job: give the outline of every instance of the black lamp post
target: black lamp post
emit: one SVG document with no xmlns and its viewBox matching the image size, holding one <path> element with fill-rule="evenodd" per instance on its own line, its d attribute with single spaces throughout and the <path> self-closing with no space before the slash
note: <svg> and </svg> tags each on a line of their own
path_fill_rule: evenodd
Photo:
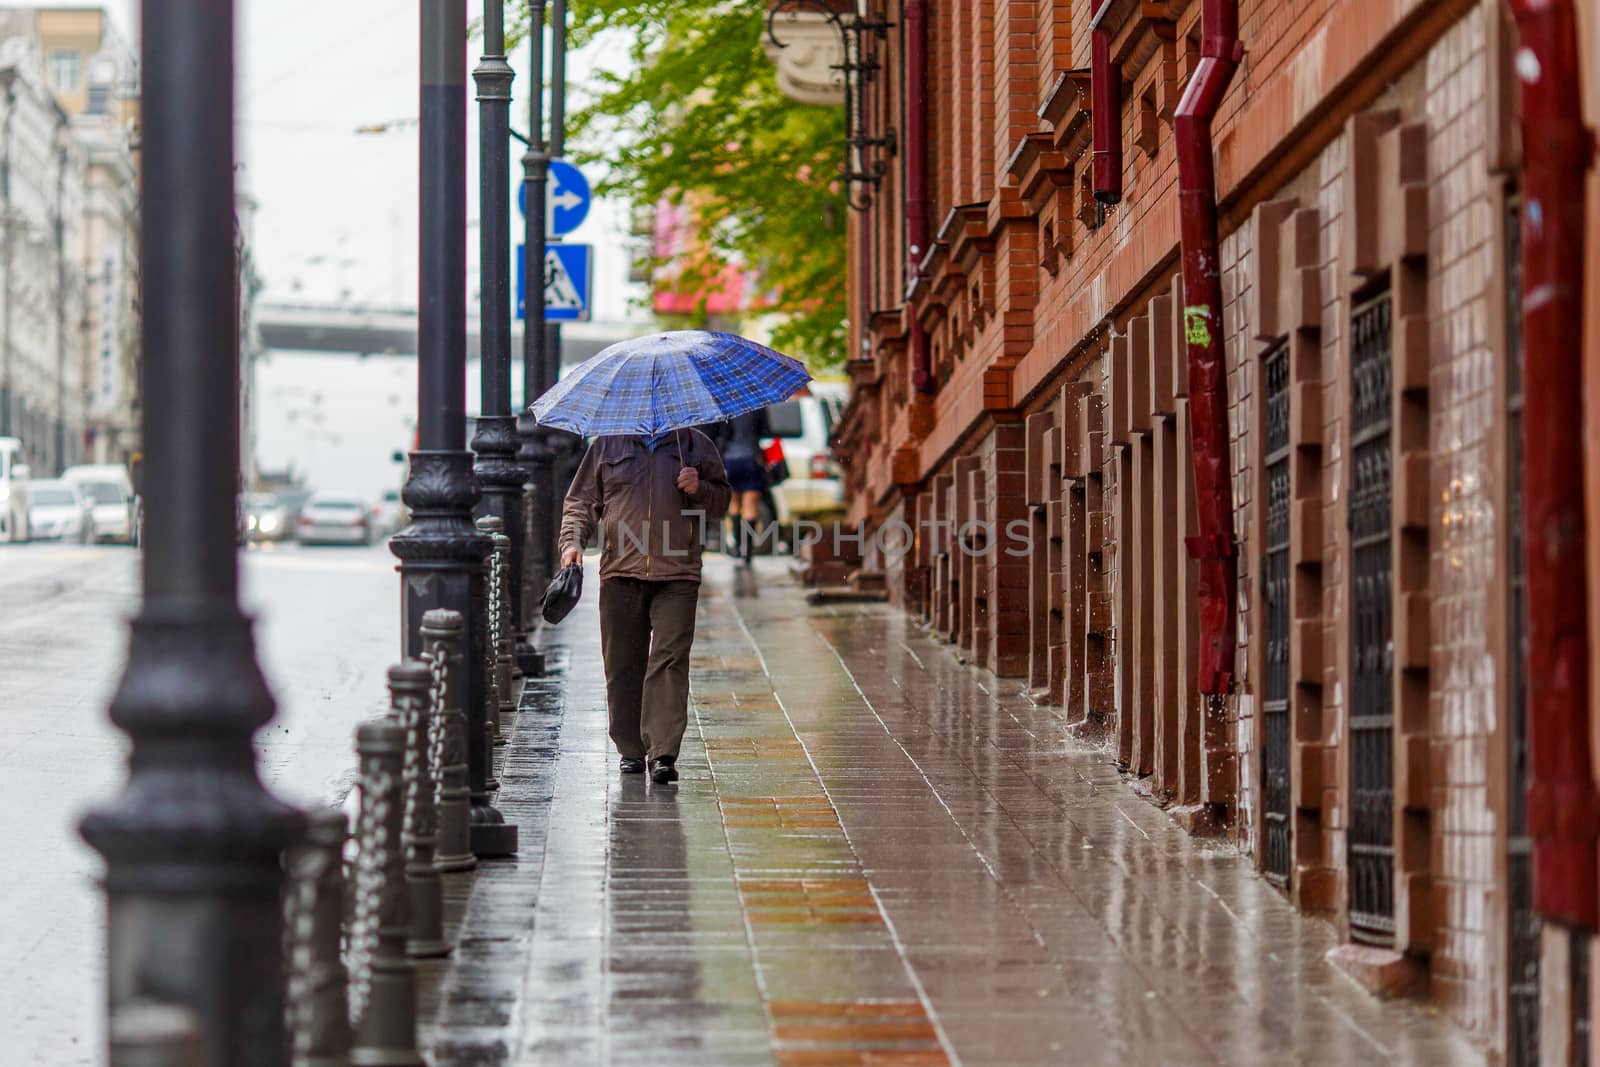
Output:
<svg viewBox="0 0 1600 1067">
<path fill-rule="evenodd" d="M 144 0 L 142 5 L 143 147 L 142 259 L 145 530 L 142 607 L 132 626 L 128 664 L 111 706 L 111 719 L 131 737 L 130 777 L 121 796 L 85 817 L 81 833 L 105 859 L 108 994 L 113 1013 L 145 1000 L 188 1009 L 200 1023 L 208 1063 L 276 1067 L 286 1064 L 281 856 L 303 830 L 304 816 L 267 793 L 258 777 L 251 737 L 274 716 L 274 704 L 257 664 L 251 626 L 239 609 L 234 500 L 239 456 L 233 233 L 233 3 Z"/>
<path fill-rule="evenodd" d="M 530 510 L 525 519 L 527 546 L 522 573 L 523 624 L 530 628 L 544 587 L 554 570 L 553 544 L 543 533 L 553 520 L 552 452 L 548 434 L 539 427 L 525 409 L 554 382 L 546 362 L 544 269 L 546 224 L 546 193 L 550 155 L 544 137 L 543 93 L 545 1 L 530 0 L 530 42 L 531 62 L 529 127 L 526 153 L 522 157 L 524 177 L 524 381 L 523 412 L 518 421 L 522 445 L 517 457 L 527 471 L 533 490 Z"/>
<path fill-rule="evenodd" d="M 567 32 L 567 0 L 552 0 L 551 83 L 549 157 L 560 160 L 564 154 Z M 546 434 L 552 457 L 551 500 L 552 511 L 544 527 L 544 535 L 548 538 L 550 558 L 555 559 L 559 527 L 559 503 L 572 479 L 583 453 L 582 437 L 564 431 L 552 430 Z M 553 386 L 559 377 L 562 354 L 561 323 L 546 322 L 545 354 L 547 383 Z"/>
<path fill-rule="evenodd" d="M 509 175 L 510 162 L 509 127 L 514 71 L 505 57 L 504 0 L 487 0 L 483 16 L 484 54 L 473 75 L 478 90 L 480 139 L 480 259 L 481 413 L 472 442 L 477 457 L 476 473 L 484 494 L 477 513 L 501 518 L 507 531 L 521 531 L 523 521 L 522 488 L 527 476 L 515 458 L 520 444 L 516 420 L 511 414 L 511 273 Z M 521 573 L 523 545 L 520 537 L 512 536 L 510 565 L 513 577 Z M 510 596 L 515 632 L 521 632 L 521 597 Z"/>
<path fill-rule="evenodd" d="M 401 560 L 404 656 L 422 659 L 421 618 L 430 609 L 450 609 L 467 619 L 463 697 L 468 719 L 468 755 L 472 850 L 479 858 L 506 856 L 516 852 L 516 831 L 489 802 L 487 785 L 490 754 L 483 724 L 485 715 L 483 562 L 493 542 L 475 528 L 472 513 L 481 493 L 473 470 L 473 454 L 465 449 L 466 245 L 466 0 L 421 0 L 421 61 L 420 286 L 418 310 L 419 450 L 410 455 L 410 474 L 403 496 L 412 513 L 412 523 L 389 541 L 392 552 Z"/>
</svg>

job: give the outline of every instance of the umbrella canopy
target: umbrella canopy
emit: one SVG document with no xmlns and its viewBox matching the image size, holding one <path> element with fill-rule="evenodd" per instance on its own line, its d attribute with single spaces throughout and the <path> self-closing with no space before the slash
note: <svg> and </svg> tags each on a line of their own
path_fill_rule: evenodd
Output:
<svg viewBox="0 0 1600 1067">
<path fill-rule="evenodd" d="M 717 422 L 788 399 L 812 377 L 801 362 L 739 336 L 717 331 L 690 330 L 654 334 L 614 343 L 574 369 L 530 406 L 538 423 L 586 436 L 641 434 L 653 435 L 680 428 Z"/>
</svg>

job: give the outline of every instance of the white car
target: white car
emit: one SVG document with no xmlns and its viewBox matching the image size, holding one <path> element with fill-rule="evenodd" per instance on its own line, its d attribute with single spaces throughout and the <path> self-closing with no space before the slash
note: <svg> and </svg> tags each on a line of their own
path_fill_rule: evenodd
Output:
<svg viewBox="0 0 1600 1067">
<path fill-rule="evenodd" d="M 359 501 L 349 499 L 313 498 L 302 509 L 297 522 L 298 541 L 304 545 L 318 544 L 367 545 L 373 544 L 376 537 L 368 506 Z"/>
<path fill-rule="evenodd" d="M 62 473 L 62 480 L 73 482 L 92 505 L 96 539 L 131 544 L 134 539 L 134 497 L 132 485 L 127 469 L 117 464 L 72 466 Z"/>
<path fill-rule="evenodd" d="M 0 542 L 16 542 L 29 540 L 31 535 L 29 516 L 29 468 L 22 460 L 22 442 L 15 437 L 0 437 Z"/>
<path fill-rule="evenodd" d="M 31 483 L 29 517 L 32 536 L 36 538 L 91 544 L 96 539 L 92 505 L 74 483 L 63 480 L 50 480 Z"/>
<path fill-rule="evenodd" d="M 778 523 L 785 524 L 845 508 L 844 489 L 839 470 L 831 455 L 829 438 L 848 399 L 848 387 L 838 383 L 812 382 L 807 395 L 767 407 L 767 417 L 773 437 L 780 441 L 790 477 L 772 488 Z"/>
<path fill-rule="evenodd" d="M 379 504 L 373 508 L 374 522 L 380 536 L 390 536 L 402 529 L 409 520 L 407 508 L 402 499 L 401 491 L 397 489 L 384 490 Z"/>
</svg>

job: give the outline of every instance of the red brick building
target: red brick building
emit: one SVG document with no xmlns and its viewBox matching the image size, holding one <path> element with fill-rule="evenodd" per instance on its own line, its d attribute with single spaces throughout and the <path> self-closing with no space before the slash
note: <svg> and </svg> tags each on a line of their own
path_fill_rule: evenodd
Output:
<svg viewBox="0 0 1600 1067">
<path fill-rule="evenodd" d="M 865 570 L 882 573 L 893 597 L 980 667 L 1027 681 L 1196 832 L 1227 834 L 1298 907 L 1327 916 L 1347 942 L 1335 961 L 1371 985 L 1426 997 L 1479 1037 L 1499 1063 L 1569 1062 L 1587 1039 L 1599 813 L 1592 772 L 1583 572 L 1600 573 L 1599 540 L 1581 538 L 1585 477 L 1591 527 L 1600 495 L 1600 464 L 1584 463 L 1580 396 L 1600 397 L 1600 317 L 1552 281 L 1584 274 L 1591 309 L 1600 306 L 1600 238 L 1583 222 L 1583 179 L 1593 151 L 1562 102 L 1600 114 L 1600 26 L 1593 5 L 1472 0 L 873 0 L 864 17 L 840 4 L 851 71 L 854 307 L 853 401 L 837 434 L 855 516 L 874 531 L 916 530 L 869 540 Z M 1582 62 L 1563 63 L 1575 6 Z M 1549 536 L 1524 551 L 1523 514 Z"/>
</svg>

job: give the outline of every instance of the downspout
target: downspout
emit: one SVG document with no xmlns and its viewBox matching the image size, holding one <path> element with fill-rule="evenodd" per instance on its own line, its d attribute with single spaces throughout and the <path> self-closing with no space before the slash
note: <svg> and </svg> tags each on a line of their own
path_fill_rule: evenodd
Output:
<svg viewBox="0 0 1600 1067">
<path fill-rule="evenodd" d="M 905 42 L 906 94 L 905 143 L 905 211 L 911 277 L 915 277 L 927 252 L 929 203 L 927 185 L 927 61 L 926 44 L 927 0 L 906 0 L 903 11 Z M 910 316 L 910 339 L 912 358 L 912 383 L 915 391 L 924 395 L 935 392 L 927 333 L 914 309 L 908 309 Z"/>
<path fill-rule="evenodd" d="M 853 358 L 867 360 L 872 359 L 871 322 L 875 293 L 873 270 L 875 245 L 877 234 L 876 213 L 877 198 L 869 191 L 865 206 L 857 212 L 859 262 L 859 315 L 858 346 Z M 863 176 L 871 172 L 867 156 L 867 139 L 871 136 L 869 116 L 872 102 L 863 80 L 856 116 L 856 127 L 851 137 L 861 139 L 855 162 L 850 165 L 847 147 L 847 167 Z M 865 63 L 863 36 L 857 33 L 855 62 L 859 65 Z M 856 17 L 858 22 L 866 17 L 865 0 L 856 0 Z M 846 62 L 850 61 L 848 39 L 846 45 Z M 851 91 L 847 83 L 846 90 L 847 99 Z M 858 79 L 866 78 L 864 73 L 858 73 Z"/>
<path fill-rule="evenodd" d="M 1116 205 L 1122 198 L 1122 175 L 1123 167 L 1121 125 L 1121 73 L 1112 64 L 1109 34 L 1097 28 L 1091 33 L 1091 108 L 1093 147 L 1093 163 L 1092 182 L 1095 199 L 1106 205 Z M 1095 10 L 1096 20 L 1112 0 L 1098 0 Z"/>
<path fill-rule="evenodd" d="M 1590 929 L 1597 927 L 1596 840 L 1600 814 L 1591 768 L 1587 616 L 1588 597 L 1575 592 L 1587 589 L 1585 524 L 1582 351 L 1585 248 L 1585 186 L 1594 150 L 1593 134 L 1584 124 L 1575 13 L 1571 0 L 1510 0 L 1520 37 L 1514 67 L 1519 83 L 1522 138 L 1521 228 L 1524 402 L 1532 417 L 1524 421 L 1523 493 L 1526 564 L 1527 685 L 1530 778 L 1526 814 L 1533 843 L 1535 909 L 1544 917 Z"/>
<path fill-rule="evenodd" d="M 1199 692 L 1217 697 L 1231 690 L 1236 638 L 1237 547 L 1234 531 L 1227 388 L 1217 210 L 1211 125 L 1245 51 L 1238 37 L 1237 0 L 1204 0 L 1201 60 L 1179 103 L 1174 122 L 1179 174 L 1185 341 L 1187 348 L 1192 455 L 1195 477 L 1199 534 L 1186 540 L 1187 552 L 1199 562 L 1197 598 L 1200 628 Z"/>
</svg>

